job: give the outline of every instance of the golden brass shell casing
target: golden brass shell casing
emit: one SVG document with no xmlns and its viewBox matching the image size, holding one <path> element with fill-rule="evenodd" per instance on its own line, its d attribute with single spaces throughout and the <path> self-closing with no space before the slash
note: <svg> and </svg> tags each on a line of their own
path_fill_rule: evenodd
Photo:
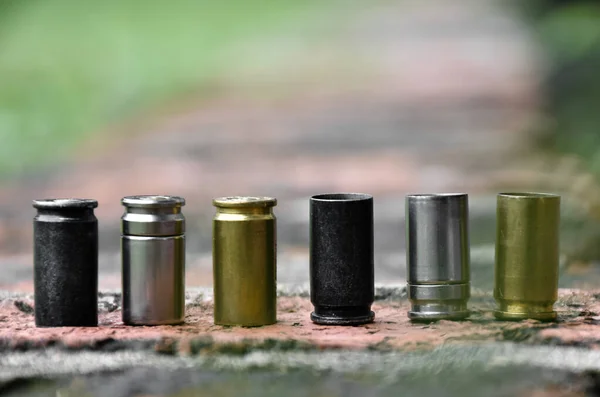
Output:
<svg viewBox="0 0 600 397">
<path fill-rule="evenodd" d="M 557 298 L 558 284 L 559 250 L 560 195 L 537 193 L 502 193 L 497 196 L 496 254 L 495 265 L 495 278 L 494 297 L 498 306 L 494 314 L 498 319 L 509 320 L 535 319 L 543 321 L 551 321 L 557 319 L 553 306 Z"/>
<path fill-rule="evenodd" d="M 273 213 L 273 207 L 277 204 L 276 199 L 267 197 L 225 197 L 212 200 L 217 210 L 213 223 L 213 267 L 214 289 L 214 323 L 220 325 L 259 326 L 276 323 L 276 219 Z"/>
</svg>

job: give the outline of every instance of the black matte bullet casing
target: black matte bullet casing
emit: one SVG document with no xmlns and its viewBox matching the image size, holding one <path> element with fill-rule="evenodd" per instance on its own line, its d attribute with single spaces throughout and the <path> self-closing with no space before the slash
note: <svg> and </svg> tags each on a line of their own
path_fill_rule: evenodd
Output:
<svg viewBox="0 0 600 397">
<path fill-rule="evenodd" d="M 35 322 L 38 327 L 80 326 L 97 326 L 98 274 L 98 223 L 93 211 L 98 205 L 97 200 L 83 199 L 51 199 L 47 200 L 34 200 L 33 205 L 38 212 L 34 219 L 34 276 Z"/>
<path fill-rule="evenodd" d="M 325 194 L 313 196 L 310 200 L 310 273 L 311 301 L 314 306 L 314 312 L 310 315 L 313 322 L 326 325 L 357 325 L 372 322 L 375 316 L 370 307 L 374 300 L 374 245 L 373 222 L 373 199 L 371 195 L 354 193 L 344 194 Z"/>
</svg>

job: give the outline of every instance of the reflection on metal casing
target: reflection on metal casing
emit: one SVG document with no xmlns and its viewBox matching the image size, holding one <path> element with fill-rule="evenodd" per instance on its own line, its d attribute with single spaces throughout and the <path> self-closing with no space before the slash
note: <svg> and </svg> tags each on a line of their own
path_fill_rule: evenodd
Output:
<svg viewBox="0 0 600 397">
<path fill-rule="evenodd" d="M 408 294 L 412 305 L 408 315 L 413 321 L 458 320 L 468 317 L 467 303 L 470 296 L 470 260 L 468 226 L 468 194 L 417 194 L 406 196 L 406 223 L 408 286 Z"/>
<path fill-rule="evenodd" d="M 498 307 L 494 314 L 497 318 L 508 320 L 535 319 L 543 321 L 551 321 L 557 319 L 553 306 L 557 298 L 558 282 L 560 203 L 560 197 L 552 194 L 536 193 L 502 193 L 497 196 L 497 213 L 495 283 L 494 294 Z"/>
<path fill-rule="evenodd" d="M 373 221 L 373 197 L 367 194 L 351 193 L 341 193 L 339 194 L 324 194 L 313 196 L 310 200 L 310 275 L 311 301 L 314 306 L 314 312 L 310 315 L 313 322 L 326 325 L 355 325 L 373 322 L 374 316 L 371 306 L 374 300 L 374 244 Z"/>
<path fill-rule="evenodd" d="M 98 223 L 93 211 L 98 205 L 97 200 L 83 199 L 51 199 L 47 200 L 34 200 L 33 205 L 38 212 L 34 219 L 34 278 L 35 300 L 35 326 L 44 327 L 71 326 L 97 326 L 98 266 Z"/>
<path fill-rule="evenodd" d="M 185 219 L 180 209 L 185 203 L 184 198 L 173 196 L 130 196 L 122 199 L 122 203 L 125 207 L 125 212 L 122 218 L 122 259 L 123 323 L 130 325 L 162 325 L 179 324 L 184 321 L 185 269 Z"/>
<path fill-rule="evenodd" d="M 276 323 L 276 219 L 273 213 L 273 208 L 277 203 L 276 199 L 267 197 L 225 197 L 212 200 L 217 212 L 213 221 L 213 266 L 214 288 L 214 323 L 220 325 L 259 326 Z"/>
</svg>

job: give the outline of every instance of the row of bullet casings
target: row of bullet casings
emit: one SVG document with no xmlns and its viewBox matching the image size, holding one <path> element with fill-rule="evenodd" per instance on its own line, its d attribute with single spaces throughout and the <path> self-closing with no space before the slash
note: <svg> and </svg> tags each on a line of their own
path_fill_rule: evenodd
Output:
<svg viewBox="0 0 600 397">
<path fill-rule="evenodd" d="M 324 194 L 310 198 L 310 269 L 311 299 L 315 309 L 310 318 L 316 323 L 330 325 L 356 325 L 374 321 L 371 306 L 374 300 L 373 198 L 365 194 Z M 214 322 L 220 325 L 260 326 L 276 323 L 276 220 L 272 212 L 277 200 L 264 197 L 227 197 L 213 200 L 217 210 L 213 226 Z M 34 200 L 38 213 L 34 220 L 35 321 L 37 326 L 97 326 L 98 257 L 98 226 L 93 211 L 98 201 L 85 199 Z M 178 324 L 184 322 L 185 220 L 180 208 L 185 204 L 184 198 L 169 196 L 130 196 L 121 200 L 126 210 L 122 218 L 122 253 L 123 323 L 131 325 Z M 498 304 L 495 316 L 501 319 L 526 319 L 552 320 L 556 318 L 553 305 L 557 297 L 558 271 L 558 237 L 560 196 L 538 193 L 506 193 L 498 195 L 495 283 L 494 295 Z M 406 196 L 408 291 L 411 307 L 408 316 L 415 321 L 458 320 L 468 317 L 467 303 L 470 296 L 468 198 L 466 194 L 423 194 Z"/>
<path fill-rule="evenodd" d="M 534 319 L 548 321 L 557 319 L 553 306 L 557 298 L 558 285 L 560 203 L 560 197 L 552 194 L 538 193 L 502 193 L 497 196 L 495 269 L 494 297 L 497 303 L 496 318 L 506 320 Z M 412 319 L 429 321 L 442 319 L 459 320 L 468 317 L 467 303 L 470 296 L 470 254 L 468 230 L 468 196 L 464 194 L 426 194 L 406 196 L 408 291 L 412 306 L 408 316 Z"/>
</svg>

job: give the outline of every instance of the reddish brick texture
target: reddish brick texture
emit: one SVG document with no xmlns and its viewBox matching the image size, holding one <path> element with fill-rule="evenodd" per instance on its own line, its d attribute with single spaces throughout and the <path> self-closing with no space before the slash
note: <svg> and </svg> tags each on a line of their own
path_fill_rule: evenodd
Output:
<svg viewBox="0 0 600 397">
<path fill-rule="evenodd" d="M 144 347 L 174 354 L 194 354 L 206 349 L 217 350 L 286 342 L 295 348 L 316 349 L 401 350 L 430 349 L 441 344 L 466 342 L 470 343 L 498 340 L 509 340 L 539 344 L 600 346 L 600 329 L 597 325 L 600 321 L 600 304 L 598 292 L 591 291 L 561 290 L 557 305 L 560 319 L 559 323 L 542 323 L 535 321 L 507 322 L 495 321 L 492 316 L 493 300 L 488 296 L 475 296 L 472 300 L 473 313 L 470 320 L 461 322 L 441 321 L 429 324 L 411 323 L 406 316 L 409 304 L 405 298 L 395 298 L 377 301 L 372 308 L 377 313 L 375 322 L 367 325 L 348 327 L 316 325 L 311 322 L 309 316 L 312 306 L 308 298 L 297 296 L 285 296 L 278 299 L 278 321 L 276 325 L 252 328 L 215 326 L 212 319 L 213 307 L 211 300 L 203 300 L 201 295 L 188 304 L 185 324 L 178 326 L 126 326 L 122 324 L 120 308 L 108 306 L 101 310 L 99 328 L 35 328 L 31 298 L 7 298 L 0 302 L 0 343 L 8 350 L 31 349 L 55 346 L 71 349 L 108 349 Z"/>
</svg>

